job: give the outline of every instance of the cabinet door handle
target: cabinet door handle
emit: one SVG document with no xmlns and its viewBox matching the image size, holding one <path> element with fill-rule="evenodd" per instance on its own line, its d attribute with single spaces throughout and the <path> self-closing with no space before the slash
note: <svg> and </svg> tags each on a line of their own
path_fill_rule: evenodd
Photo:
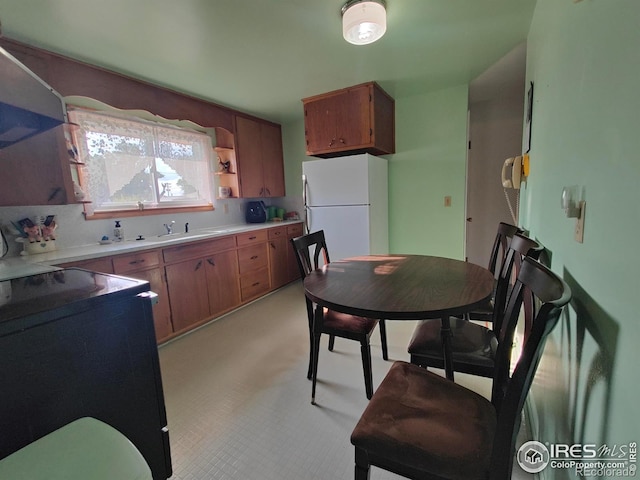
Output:
<svg viewBox="0 0 640 480">
<path fill-rule="evenodd" d="M 202 260 L 199 260 L 194 270 L 195 271 L 199 270 L 201 268 L 202 264 Z"/>
<path fill-rule="evenodd" d="M 260 285 L 260 282 L 256 282 L 252 284 L 252 288 L 253 287 Z"/>
<path fill-rule="evenodd" d="M 143 263 L 146 261 L 143 259 L 137 259 L 139 260 L 130 261 L 129 264 L 131 265 L 140 264 L 138 263 Z"/>
<path fill-rule="evenodd" d="M 258 237 L 254 236 L 252 236 L 248 238 L 250 239 L 248 240 L 254 240 Z"/>
<path fill-rule="evenodd" d="M 275 249 L 276 247 L 273 242 L 270 242 L 270 245 L 272 249 Z"/>
<path fill-rule="evenodd" d="M 249 258 L 252 260 L 254 260 L 258 258 L 258 257 L 259 256 L 255 255 Z"/>
<path fill-rule="evenodd" d="M 266 192 L 267 196 L 271 196 L 270 190 L 267 188 L 266 187 Z"/>
<path fill-rule="evenodd" d="M 345 144 L 345 140 L 342 138 L 339 139 L 340 143 Z"/>
<path fill-rule="evenodd" d="M 213 261 L 215 260 L 213 260 L 209 258 L 208 260 L 207 258 L 207 261 L 210 265 L 215 266 L 216 266 L 215 262 Z"/>
<path fill-rule="evenodd" d="M 333 146 L 335 142 L 335 138 L 333 138 L 330 142 L 328 146 L 331 147 Z"/>
</svg>

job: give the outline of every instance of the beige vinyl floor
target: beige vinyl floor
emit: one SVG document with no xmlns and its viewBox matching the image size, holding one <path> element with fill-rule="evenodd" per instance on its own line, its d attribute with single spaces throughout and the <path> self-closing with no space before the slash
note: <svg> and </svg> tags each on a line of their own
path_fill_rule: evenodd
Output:
<svg viewBox="0 0 640 480">
<path fill-rule="evenodd" d="M 266 297 L 161 347 L 160 357 L 175 480 L 235 479 L 240 480 L 324 480 L 353 479 L 354 452 L 349 437 L 367 403 L 365 393 L 359 343 L 337 338 L 333 353 L 327 350 L 327 338 L 323 341 L 320 352 L 316 406 L 310 405 L 311 383 L 306 377 L 309 344 L 304 296 L 300 282 L 295 282 Z M 409 360 L 405 349 L 416 323 L 408 321 L 386 321 L 390 361 L 382 361 L 379 331 L 372 335 L 372 353 L 374 388 L 380 383 L 394 360 Z M 456 374 L 456 381 L 486 396 L 491 392 L 488 379 Z M 370 480 L 388 480 L 402 478 L 373 467 Z"/>
</svg>

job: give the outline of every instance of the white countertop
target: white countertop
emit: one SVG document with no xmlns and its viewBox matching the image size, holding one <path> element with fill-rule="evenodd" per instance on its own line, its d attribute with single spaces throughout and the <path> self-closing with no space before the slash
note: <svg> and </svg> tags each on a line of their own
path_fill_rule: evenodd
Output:
<svg viewBox="0 0 640 480">
<path fill-rule="evenodd" d="M 30 261 L 23 257 L 12 257 L 0 261 L 0 281 L 4 281 L 16 278 L 50 272 L 52 271 L 59 270 L 59 268 L 52 266 L 43 264 L 33 263 L 32 258 Z"/>
<path fill-rule="evenodd" d="M 89 245 L 59 249 L 51 252 L 4 259 L 0 261 L 0 281 L 53 271 L 58 269 L 55 265 L 68 262 L 85 260 L 108 256 L 176 245 L 204 239 L 220 237 L 244 232 L 300 223 L 300 219 L 295 221 L 270 222 L 253 224 L 231 225 L 193 230 L 188 233 L 178 233 L 170 235 L 154 236 L 147 237 L 143 240 L 127 240 L 123 242 L 115 242 L 104 245 L 97 243 Z"/>
</svg>

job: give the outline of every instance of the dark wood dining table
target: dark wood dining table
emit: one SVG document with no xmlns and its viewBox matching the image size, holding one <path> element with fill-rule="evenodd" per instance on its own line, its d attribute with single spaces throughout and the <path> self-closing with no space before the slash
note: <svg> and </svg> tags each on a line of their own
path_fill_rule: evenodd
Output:
<svg viewBox="0 0 640 480">
<path fill-rule="evenodd" d="M 320 309 L 324 307 L 340 312 L 371 318 L 390 320 L 415 320 L 440 318 L 442 322 L 443 357 L 447 379 L 453 379 L 453 369 L 451 363 L 450 316 L 465 314 L 481 304 L 491 296 L 495 278 L 487 269 L 464 261 L 434 256 L 393 254 L 354 257 L 330 263 L 313 272 L 304 279 L 305 295 Z"/>
</svg>

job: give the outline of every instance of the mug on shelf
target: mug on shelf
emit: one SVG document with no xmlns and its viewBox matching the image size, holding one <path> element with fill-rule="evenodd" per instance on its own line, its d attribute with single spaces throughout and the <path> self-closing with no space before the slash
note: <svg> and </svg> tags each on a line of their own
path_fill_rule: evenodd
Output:
<svg viewBox="0 0 640 480">
<path fill-rule="evenodd" d="M 231 188 L 227 186 L 222 186 L 218 187 L 218 196 L 221 198 L 227 198 L 231 196 Z"/>
</svg>

